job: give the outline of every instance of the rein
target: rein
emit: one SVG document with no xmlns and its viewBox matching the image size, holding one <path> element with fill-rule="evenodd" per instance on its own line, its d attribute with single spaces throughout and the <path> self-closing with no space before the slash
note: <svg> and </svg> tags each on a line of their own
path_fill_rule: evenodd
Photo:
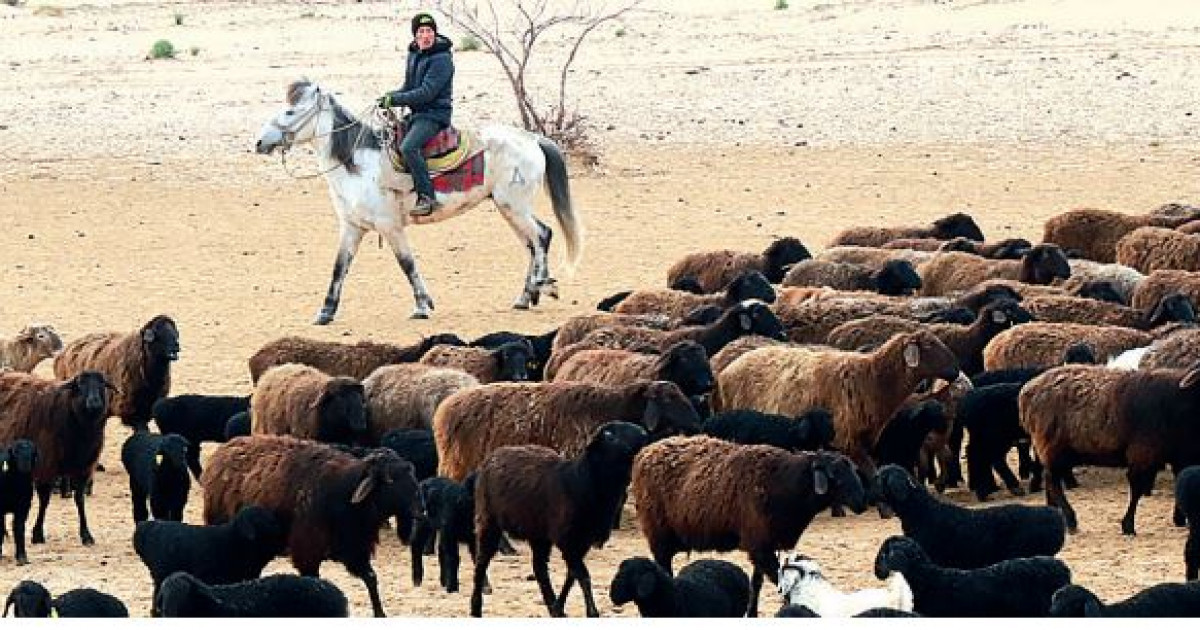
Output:
<svg viewBox="0 0 1200 630">
<path fill-rule="evenodd" d="M 322 171 L 310 174 L 299 175 L 287 166 L 286 155 L 292 145 L 292 141 L 298 131 L 311 122 L 324 109 L 323 105 L 328 96 L 322 93 L 316 105 L 309 112 L 294 132 L 272 120 L 271 124 L 282 132 L 286 141 L 285 148 L 280 148 L 281 165 L 285 173 L 293 179 L 300 180 L 312 179 L 323 176 L 339 168 L 345 167 L 340 162 Z M 333 128 L 327 132 L 319 134 L 314 134 L 313 139 L 323 138 L 358 125 L 362 125 L 353 145 L 358 145 L 368 128 L 363 119 L 368 112 L 379 107 L 373 103 L 362 110 L 356 119 L 342 126 Z"/>
</svg>

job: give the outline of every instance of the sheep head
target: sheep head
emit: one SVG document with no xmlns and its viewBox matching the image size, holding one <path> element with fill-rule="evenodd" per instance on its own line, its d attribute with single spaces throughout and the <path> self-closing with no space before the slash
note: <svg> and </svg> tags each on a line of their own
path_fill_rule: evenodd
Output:
<svg viewBox="0 0 1200 630">
<path fill-rule="evenodd" d="M 39 583 L 25 579 L 12 589 L 6 601 L 3 617 L 7 617 L 10 609 L 15 607 L 15 616 L 23 618 L 43 618 L 51 616 L 51 597 L 49 591 Z"/>
<path fill-rule="evenodd" d="M 1032 243 L 1026 239 L 1022 238 L 1010 238 L 998 242 L 991 256 L 994 259 L 1008 259 L 1013 260 L 1020 259 L 1027 251 L 1033 247 Z"/>
<path fill-rule="evenodd" d="M 732 322 L 741 336 L 758 335 L 782 341 L 787 341 L 785 328 L 778 318 L 765 303 L 757 300 L 746 300 L 730 308 L 722 318 L 721 322 Z"/>
<path fill-rule="evenodd" d="M 940 240 L 946 240 L 956 237 L 962 237 L 981 242 L 985 240 L 984 234 L 970 215 L 960 212 L 943 217 L 933 222 L 932 236 Z"/>
<path fill-rule="evenodd" d="M 368 424 L 364 389 L 360 381 L 347 377 L 334 377 L 325 382 L 323 392 L 311 403 L 311 408 L 319 409 L 319 440 L 329 442 L 350 441 L 354 437 L 367 432 Z"/>
<path fill-rule="evenodd" d="M 1033 315 L 1015 301 L 1006 299 L 1000 299 L 989 303 L 982 308 L 979 313 L 979 320 L 989 329 L 998 333 L 1012 326 L 1033 321 Z"/>
<path fill-rule="evenodd" d="M 712 323 L 720 319 L 724 309 L 716 305 L 709 304 L 697 307 L 686 314 L 679 320 L 679 327 L 688 326 L 704 326 Z"/>
<path fill-rule="evenodd" d="M 73 413 L 79 417 L 98 417 L 104 420 L 111 398 L 109 393 L 119 391 L 107 379 L 102 373 L 94 371 L 83 371 L 62 385 L 71 398 Z"/>
<path fill-rule="evenodd" d="M 1178 292 L 1172 292 L 1163 296 L 1156 305 L 1153 311 L 1146 318 L 1147 327 L 1152 327 L 1171 322 L 1184 322 L 1191 323 L 1196 322 L 1196 314 L 1194 306 L 1190 298 Z"/>
<path fill-rule="evenodd" d="M 835 436 L 835 430 L 832 413 L 825 408 L 811 408 L 798 417 L 789 426 L 792 436 L 796 443 L 818 444 L 821 449 L 828 448 L 833 441 Z"/>
<path fill-rule="evenodd" d="M 1068 279 L 1071 275 L 1070 265 L 1066 254 L 1055 244 L 1043 243 L 1028 250 L 1023 256 L 1020 280 L 1029 284 L 1047 285 L 1058 279 Z"/>
<path fill-rule="evenodd" d="M 178 434 L 166 434 L 160 442 L 155 457 L 155 468 L 166 467 L 178 470 L 187 470 L 187 453 L 191 447 L 188 441 Z"/>
<path fill-rule="evenodd" d="M 1096 595 L 1079 585 L 1068 585 L 1059 589 L 1053 594 L 1049 611 L 1049 615 L 1053 617 L 1102 617 L 1102 604 Z"/>
<path fill-rule="evenodd" d="M 759 300 L 766 303 L 773 303 L 776 298 L 776 292 L 766 277 L 760 272 L 756 270 L 748 270 L 741 273 L 731 281 L 725 291 L 725 304 L 733 305 L 746 300 Z"/>
<path fill-rule="evenodd" d="M 15 440 L 5 451 L 0 452 L 0 473 L 14 471 L 21 475 L 28 475 L 32 473 L 38 459 L 38 452 L 35 444 L 28 439 Z"/>
<path fill-rule="evenodd" d="M 1125 304 L 1125 301 L 1113 283 L 1108 281 L 1090 281 L 1082 284 L 1078 287 L 1074 294 L 1079 297 L 1118 304 Z"/>
<path fill-rule="evenodd" d="M 636 455 L 649 441 L 649 434 L 640 426 L 626 422 L 610 422 L 599 427 L 592 435 L 586 448 L 584 458 L 601 462 L 605 464 L 617 466 L 628 472 Z"/>
<path fill-rule="evenodd" d="M 519 382 L 530 380 L 531 365 L 536 367 L 533 347 L 529 342 L 522 340 L 503 344 L 492 351 L 491 355 L 497 364 L 498 380 Z"/>
<path fill-rule="evenodd" d="M 867 507 L 865 490 L 853 463 L 843 455 L 830 451 L 819 451 L 811 456 L 810 465 L 814 493 L 819 496 L 829 495 L 832 505 L 842 505 L 848 507 L 856 514 L 862 514 Z"/>
<path fill-rule="evenodd" d="M 370 451 L 362 460 L 363 464 L 359 480 L 350 499 L 350 504 L 359 505 L 369 502 L 376 508 L 376 512 L 386 516 L 407 514 L 412 507 L 418 516 L 425 516 L 425 507 L 420 495 L 413 466 L 390 449 L 377 448 Z"/>
<path fill-rule="evenodd" d="M 143 346 L 148 354 L 152 357 L 169 361 L 177 360 L 180 348 L 179 341 L 179 334 L 175 323 L 168 315 L 158 315 L 141 327 L 140 334 Z"/>
<path fill-rule="evenodd" d="M 957 358 L 941 340 L 927 330 L 894 337 L 892 341 L 885 344 L 878 352 L 888 352 L 893 343 L 901 344 L 904 367 L 917 380 L 933 377 L 939 378 L 949 382 L 959 380 L 961 374 Z"/>
<path fill-rule="evenodd" d="M 690 396 L 704 394 L 712 390 L 715 379 L 705 349 L 695 341 L 682 341 L 668 348 L 659 360 L 660 367 L 655 378 L 676 383 L 683 393 Z"/>
<path fill-rule="evenodd" d="M 621 605 L 634 601 L 642 601 L 651 600 L 659 590 L 670 583 L 672 578 L 663 568 L 651 559 L 639 556 L 622 560 L 610 586 L 610 598 L 614 605 Z"/>
<path fill-rule="evenodd" d="M 876 472 L 875 485 L 880 494 L 880 499 L 892 508 L 905 506 L 911 499 L 918 498 L 925 494 L 924 488 L 918 484 L 906 470 L 896 464 L 890 464 L 882 467 Z"/>
<path fill-rule="evenodd" d="M 639 423 L 649 432 L 658 436 L 677 434 L 691 435 L 700 432 L 700 418 L 688 399 L 674 382 L 662 381 L 652 381 L 636 384 L 643 389 L 642 395 L 644 402 L 642 416 Z"/>
<path fill-rule="evenodd" d="M 53 326 L 44 324 L 32 324 L 19 331 L 14 340 L 32 348 L 37 355 L 45 357 L 56 356 L 63 349 L 63 341 Z"/>
<path fill-rule="evenodd" d="M 921 279 L 913 266 L 909 261 L 901 259 L 891 259 L 886 262 L 881 269 L 873 274 L 878 292 L 884 295 L 908 295 L 921 288 L 922 284 Z"/>
<path fill-rule="evenodd" d="M 787 552 L 780 560 L 777 585 L 779 593 L 789 602 L 803 593 L 802 583 L 827 582 L 817 561 L 798 552 Z M 798 589 L 802 593 L 795 593 Z"/>
<path fill-rule="evenodd" d="M 912 568 L 929 562 L 929 557 L 916 541 L 904 536 L 894 535 L 885 540 L 877 554 L 875 562 L 875 574 L 878 579 L 885 579 L 893 572 L 905 573 L 910 572 Z"/>
<path fill-rule="evenodd" d="M 762 252 L 763 266 L 763 273 L 767 280 L 777 284 L 782 282 L 788 268 L 796 263 L 812 258 L 811 254 L 801 241 L 792 237 L 785 237 L 774 241 Z"/>
</svg>

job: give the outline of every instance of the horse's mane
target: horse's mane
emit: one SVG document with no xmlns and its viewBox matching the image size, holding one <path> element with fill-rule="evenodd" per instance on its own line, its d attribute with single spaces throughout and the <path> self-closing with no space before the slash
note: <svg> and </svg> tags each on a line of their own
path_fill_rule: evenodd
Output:
<svg viewBox="0 0 1200 630">
<path fill-rule="evenodd" d="M 333 116 L 333 131 L 330 137 L 330 155 L 337 160 L 351 173 L 357 173 L 357 166 L 354 160 L 354 153 L 357 148 L 365 148 L 379 150 L 381 146 L 375 129 L 357 118 L 340 104 L 330 93 L 329 95 Z M 287 89 L 287 102 L 294 106 L 309 87 L 315 86 L 309 79 L 302 79 L 292 82 Z"/>
</svg>

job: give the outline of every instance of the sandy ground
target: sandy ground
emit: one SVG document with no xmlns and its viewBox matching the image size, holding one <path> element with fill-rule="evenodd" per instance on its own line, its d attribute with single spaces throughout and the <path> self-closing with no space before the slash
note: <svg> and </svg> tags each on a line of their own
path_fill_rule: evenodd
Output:
<svg viewBox="0 0 1200 630">
<path fill-rule="evenodd" d="M 584 266 L 574 278 L 560 278 L 563 299 L 524 313 L 509 310 L 525 269 L 524 252 L 489 206 L 452 221 L 409 233 L 438 308 L 432 322 L 409 322 L 410 293 L 389 252 L 369 237 L 351 271 L 338 320 L 326 329 L 308 325 L 325 291 L 337 232 L 323 182 L 290 180 L 275 162 L 249 150 L 259 126 L 279 108 L 285 82 L 304 73 L 338 90 L 354 112 L 401 79 L 401 39 L 414 3 L 224 2 L 203 3 L 109 2 L 0 5 L 0 234 L 0 322 L 6 335 L 33 321 L 53 322 L 67 339 L 95 330 L 131 330 L 156 313 L 169 312 L 180 324 L 183 348 L 172 392 L 244 393 L 250 390 L 245 360 L 260 344 L 285 333 L 348 341 L 366 338 L 405 342 L 439 330 L 469 335 L 504 329 L 541 333 L 617 289 L 660 285 L 672 259 L 695 249 L 730 247 L 758 250 L 776 235 L 792 234 L 817 247 L 846 224 L 919 223 L 959 208 L 972 212 L 988 235 L 1039 238 L 1045 217 L 1084 204 L 1137 213 L 1165 201 L 1200 199 L 1194 94 L 1200 56 L 1200 13 L 1191 2 L 977 1 L 800 2 L 778 12 L 765 0 L 733 7 L 713 0 L 691 3 L 648 2 L 645 11 L 597 33 L 574 71 L 571 95 L 589 114 L 604 157 L 602 172 L 573 171 L 573 192 L 588 232 Z M 40 579 L 55 592 L 87 584 L 117 594 L 140 616 L 149 610 L 149 577 L 130 548 L 132 522 L 119 448 L 126 431 L 113 423 L 89 511 L 98 543 L 90 549 L 78 545 L 73 505 L 52 501 L 45 546 L 31 547 L 32 565 L 16 568 L 8 545 L 0 562 L 0 590 L 22 578 Z M 1082 523 L 1062 553 L 1078 581 L 1111 598 L 1181 576 L 1184 532 L 1169 526 L 1169 478 L 1142 504 L 1137 538 L 1118 534 L 1126 493 L 1121 472 L 1083 470 L 1083 488 L 1070 494 Z M 822 561 L 837 585 L 871 587 L 874 550 L 899 524 L 868 515 L 837 521 L 821 516 L 801 540 L 801 549 Z M 468 598 L 410 584 L 407 554 L 388 531 L 376 559 L 387 610 L 392 615 L 462 616 Z M 505 81 L 490 57 L 471 52 L 457 55 L 456 114 L 462 121 L 513 120 Z M 495 562 L 489 615 L 544 616 L 524 555 Z M 607 603 L 607 585 L 620 559 L 648 552 L 629 514 L 609 545 L 588 557 L 603 615 L 636 614 Z M 357 616 L 371 612 L 362 586 L 332 562 L 324 574 L 346 590 Z M 167 37 L 183 52 L 176 61 L 145 62 L 150 44 Z M 761 609 L 773 612 L 781 598 L 765 588 Z M 201 500 L 197 488 L 187 514 L 198 521 Z M 549 85 L 554 72 L 538 69 L 533 83 Z M 568 610 L 581 615 L 581 600 L 573 597 Z M 289 570 L 282 559 L 267 571 Z"/>
</svg>

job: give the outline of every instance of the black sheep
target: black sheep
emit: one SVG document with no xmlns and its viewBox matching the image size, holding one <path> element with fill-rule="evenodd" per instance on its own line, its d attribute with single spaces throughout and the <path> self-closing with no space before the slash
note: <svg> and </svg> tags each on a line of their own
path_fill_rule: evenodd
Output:
<svg viewBox="0 0 1200 630">
<path fill-rule="evenodd" d="M 411 543 L 412 577 L 414 585 L 421 586 L 423 579 L 423 553 L 436 536 L 440 573 L 440 585 L 450 593 L 458 592 L 458 571 L 460 560 L 458 544 L 466 544 L 473 561 L 477 558 L 474 525 L 474 498 L 476 474 L 472 473 L 460 484 L 444 477 L 434 477 L 420 482 L 418 491 L 426 509 L 426 516 L 415 518 Z"/>
<path fill-rule="evenodd" d="M 596 307 L 598 311 L 612 312 L 616 306 L 626 299 L 630 295 L 634 292 L 631 290 L 625 290 L 613 294 L 602 299 L 597 303 Z M 669 288 L 675 288 L 674 286 Z"/>
<path fill-rule="evenodd" d="M 921 279 L 914 267 L 909 261 L 901 259 L 887 260 L 880 269 L 872 274 L 871 278 L 874 283 L 876 292 L 883 295 L 894 296 L 909 295 L 921 288 Z"/>
<path fill-rule="evenodd" d="M 998 490 L 992 475 L 993 470 L 999 475 L 1009 492 L 1018 497 L 1025 494 L 1018 480 L 1007 463 L 1007 453 L 1015 446 L 1029 443 L 1029 435 L 1021 428 L 1019 419 L 1018 396 L 1023 383 L 1000 383 L 983 387 L 978 387 L 966 394 L 958 404 L 956 427 L 969 432 L 970 440 L 966 448 L 968 468 L 968 487 L 980 501 L 986 501 L 991 494 Z"/>
<path fill-rule="evenodd" d="M 698 560 L 682 568 L 674 578 L 655 561 L 644 557 L 634 557 L 622 561 L 611 583 L 610 596 L 614 605 L 622 605 L 631 601 L 635 602 L 642 617 L 650 618 L 667 617 L 744 617 L 750 597 L 750 581 L 745 572 L 739 567 L 727 561 L 710 559 Z"/>
<path fill-rule="evenodd" d="M 806 606 L 793 604 L 785 604 L 775 615 L 776 618 L 816 618 L 820 617 L 816 613 Z"/>
<path fill-rule="evenodd" d="M 250 435 L 252 427 L 250 416 L 248 411 L 239 412 L 229 417 L 225 425 L 225 440 L 227 441 L 237 437 Z"/>
<path fill-rule="evenodd" d="M 669 284 L 668 288 L 673 290 L 686 292 L 699 295 L 703 295 L 710 292 L 704 290 L 704 287 L 696 276 L 692 274 L 687 274 L 677 278 Z"/>
<path fill-rule="evenodd" d="M 438 461 L 437 453 L 433 433 L 430 429 L 393 429 L 384 434 L 380 441 L 380 446 L 391 449 L 403 458 L 413 464 L 415 476 L 418 482 L 436 476 Z"/>
<path fill-rule="evenodd" d="M 121 601 L 112 596 L 90 588 L 73 589 L 53 599 L 47 589 L 37 582 L 26 580 L 21 582 L 10 592 L 5 605 L 3 617 L 7 617 L 11 606 L 15 609 L 15 616 L 19 618 L 46 618 L 51 617 L 74 618 L 117 618 L 130 617 L 127 608 Z"/>
<path fill-rule="evenodd" d="M 38 455 L 36 446 L 30 440 L 20 439 L 0 451 L 0 556 L 6 532 L 3 515 L 13 514 L 13 534 L 15 541 L 15 558 L 18 565 L 27 565 L 28 561 L 25 545 L 25 525 L 31 508 L 34 489 L 33 474 Z"/>
<path fill-rule="evenodd" d="M 191 448 L 187 440 L 176 434 L 160 435 L 138 430 L 128 438 L 122 448 L 122 461 L 128 473 L 135 524 L 145 520 L 152 514 L 156 520 L 182 521 L 184 510 L 190 490 L 191 480 L 187 466 L 187 453 Z M 146 505 L 148 499 L 150 508 L 148 514 Z"/>
<path fill-rule="evenodd" d="M 1173 512 L 1173 519 L 1176 526 L 1189 526 L 1189 532 L 1184 551 L 1186 579 L 1190 581 L 1198 579 L 1200 571 L 1200 466 L 1189 466 L 1178 473 L 1175 483 L 1175 504 Z"/>
<path fill-rule="evenodd" d="M 201 526 L 169 521 L 145 521 L 137 524 L 133 538 L 134 550 L 150 572 L 156 595 L 164 579 L 178 571 L 184 571 L 210 584 L 228 584 L 259 577 L 263 568 L 275 557 L 283 552 L 285 543 L 283 527 L 271 511 L 257 506 L 248 506 L 241 509 L 230 522 L 219 525 Z"/>
<path fill-rule="evenodd" d="M 956 306 L 935 311 L 927 315 L 922 316 L 918 318 L 922 323 L 933 324 L 944 323 L 949 324 L 968 325 L 973 324 L 977 317 L 976 312 L 968 308 L 960 306 Z"/>
<path fill-rule="evenodd" d="M 470 346 L 490 348 L 495 349 L 507 343 L 524 340 L 532 346 L 534 355 L 527 366 L 529 381 L 544 381 L 544 368 L 549 359 L 558 329 L 555 329 L 541 335 L 527 335 L 505 331 L 486 334 L 470 342 Z"/>
<path fill-rule="evenodd" d="M 981 568 L 968 570 L 937 566 L 915 540 L 901 536 L 891 536 L 882 544 L 875 561 L 876 578 L 885 579 L 894 571 L 903 575 L 913 591 L 915 612 L 925 616 L 944 617 L 1044 617 L 1050 610 L 1052 596 L 1057 590 L 1070 583 L 1071 575 L 1069 568 L 1058 559 L 1044 556 L 1009 560 Z"/>
<path fill-rule="evenodd" d="M 884 427 L 872 451 L 872 456 L 878 465 L 895 464 L 915 475 L 922 447 L 931 431 L 945 431 L 950 424 L 943 405 L 935 400 L 925 400 L 915 405 L 906 405 L 896 412 Z"/>
<path fill-rule="evenodd" d="M 185 438 L 192 447 L 188 452 L 188 466 L 194 476 L 198 479 L 202 473 L 200 458 L 201 445 L 205 442 L 223 442 L 227 440 L 225 430 L 228 419 L 235 414 L 249 410 L 249 396 L 216 396 L 189 394 L 157 400 L 151 409 L 160 434 L 176 433 Z"/>
<path fill-rule="evenodd" d="M 920 545 L 932 560 L 940 566 L 967 569 L 980 568 L 1010 559 L 1055 555 L 1065 543 L 1065 527 L 1062 515 L 1057 508 L 1016 505 L 1007 505 L 978 509 L 968 509 L 937 499 L 900 467 L 889 465 L 879 469 L 876 476 L 876 486 L 880 493 L 880 500 L 887 503 L 900 519 L 904 533 Z"/>
<path fill-rule="evenodd" d="M 1090 591 L 1080 585 L 1067 585 L 1054 594 L 1049 615 L 1057 617 L 1173 617 L 1177 618 L 1200 617 L 1200 582 L 1158 584 L 1141 591 L 1123 601 L 1105 605 Z"/>
<path fill-rule="evenodd" d="M 531 549 L 533 570 L 545 604 L 553 616 L 564 616 L 564 603 L 572 585 L 578 581 L 583 592 L 588 616 L 599 617 L 592 593 L 590 575 L 583 560 L 589 548 L 602 545 L 610 537 L 615 511 L 620 508 L 630 477 L 634 456 L 650 439 L 643 427 L 623 422 L 614 422 L 600 426 L 579 458 L 567 460 L 551 449 L 539 446 L 504 447 L 492 452 L 479 468 L 476 490 L 476 530 L 478 550 L 470 608 L 471 616 L 482 617 L 483 592 L 487 579 L 487 568 L 497 551 L 504 531 L 528 541 Z M 561 594 L 556 598 L 550 581 L 548 562 L 552 547 L 558 547 L 567 566 L 568 574 Z"/>
<path fill-rule="evenodd" d="M 752 410 L 738 410 L 719 413 L 706 420 L 701 431 L 708 435 L 740 444 L 764 444 L 792 451 L 814 451 L 828 448 L 834 437 L 833 416 L 824 408 L 813 408 L 794 418 L 787 416 L 764 413 Z"/>
<path fill-rule="evenodd" d="M 185 572 L 178 572 L 165 579 L 155 600 L 155 607 L 165 617 L 173 618 L 184 617 L 243 617 L 254 618 L 275 617 L 292 618 L 307 617 L 349 617 L 348 601 L 340 589 L 330 582 L 321 578 L 290 575 L 277 575 L 226 585 L 208 585 Z"/>
<path fill-rule="evenodd" d="M 1124 305 L 1128 305 L 1126 301 L 1113 283 L 1109 281 L 1090 281 L 1081 284 L 1074 292 L 1075 296 Z"/>
</svg>

